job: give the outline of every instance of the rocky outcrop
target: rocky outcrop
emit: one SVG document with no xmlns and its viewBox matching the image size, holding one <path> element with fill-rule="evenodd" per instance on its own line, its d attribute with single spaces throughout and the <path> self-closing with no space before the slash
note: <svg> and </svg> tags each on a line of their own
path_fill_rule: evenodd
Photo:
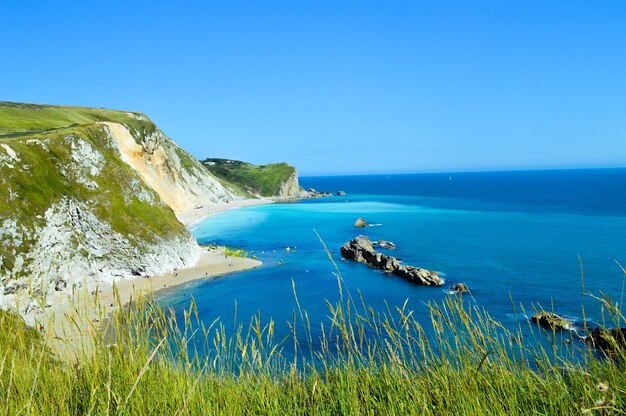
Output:
<svg viewBox="0 0 626 416">
<path fill-rule="evenodd" d="M 413 283 L 424 285 L 433 285 L 438 286 L 443 285 L 444 282 L 437 273 L 421 268 L 411 266 L 403 265 L 394 257 L 385 255 L 374 250 L 374 246 L 368 237 L 361 235 L 343 245 L 340 250 L 342 256 L 347 258 L 404 278 Z"/>
<path fill-rule="evenodd" d="M 330 197 L 334 195 L 330 192 L 324 191 L 317 191 L 317 190 L 313 188 L 309 188 L 306 192 L 304 196 L 309 198 L 313 198 Z"/>
<path fill-rule="evenodd" d="M 367 221 L 364 218 L 360 217 L 355 221 L 354 226 L 354 227 L 359 228 L 367 227 L 368 225 Z"/>
<path fill-rule="evenodd" d="M 572 322 L 554 313 L 549 312 L 541 311 L 532 316 L 532 321 L 539 325 L 549 329 L 562 330 L 567 330 L 572 328 Z"/>
</svg>

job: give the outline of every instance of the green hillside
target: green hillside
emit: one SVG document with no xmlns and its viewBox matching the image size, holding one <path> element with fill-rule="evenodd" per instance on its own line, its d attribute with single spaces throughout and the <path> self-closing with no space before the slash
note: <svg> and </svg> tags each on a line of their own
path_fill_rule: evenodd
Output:
<svg viewBox="0 0 626 416">
<path fill-rule="evenodd" d="M 263 165 L 256 165 L 236 160 L 232 160 L 215 158 L 209 158 L 201 161 L 204 166 L 213 174 L 224 181 L 238 188 L 240 191 L 248 196 L 274 196 L 278 195 L 282 185 L 295 173 L 295 168 L 285 163 L 279 163 Z"/>
</svg>

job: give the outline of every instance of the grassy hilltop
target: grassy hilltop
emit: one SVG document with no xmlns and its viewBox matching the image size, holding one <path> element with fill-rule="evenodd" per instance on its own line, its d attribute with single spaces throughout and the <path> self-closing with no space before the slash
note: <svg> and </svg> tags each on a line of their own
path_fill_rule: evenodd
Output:
<svg viewBox="0 0 626 416">
<path fill-rule="evenodd" d="M 4 102 L 0 101 L 0 140 L 15 137 L 35 135 L 52 132 L 56 130 L 72 129 L 80 126 L 89 125 L 104 121 L 116 122 L 131 127 L 141 135 L 146 136 L 154 132 L 156 127 L 144 114 L 138 113 L 96 108 L 65 106 L 58 106 Z"/>
<path fill-rule="evenodd" d="M 206 168 L 213 174 L 227 183 L 232 184 L 238 188 L 241 192 L 248 196 L 274 196 L 279 195 L 282 186 L 286 182 L 296 173 L 295 168 L 285 163 L 278 163 L 263 165 L 256 165 L 236 160 L 232 160 L 215 158 L 209 158 L 201 161 Z"/>
</svg>

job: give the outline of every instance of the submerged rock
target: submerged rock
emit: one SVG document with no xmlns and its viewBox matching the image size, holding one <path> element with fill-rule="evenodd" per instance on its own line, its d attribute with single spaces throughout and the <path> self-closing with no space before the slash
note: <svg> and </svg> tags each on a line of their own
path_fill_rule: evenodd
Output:
<svg viewBox="0 0 626 416">
<path fill-rule="evenodd" d="M 470 293 L 469 287 L 464 283 L 458 283 L 453 287 L 453 291 L 456 293 Z"/>
<path fill-rule="evenodd" d="M 572 325 L 572 322 L 556 314 L 549 312 L 541 311 L 532 316 L 532 321 L 541 326 L 551 329 L 563 330 L 570 329 Z"/>
<path fill-rule="evenodd" d="M 360 217 L 355 221 L 354 226 L 354 227 L 358 228 L 367 227 L 368 225 L 368 224 L 364 218 Z"/>
<path fill-rule="evenodd" d="M 399 260 L 394 257 L 385 255 L 374 250 L 374 245 L 367 236 L 360 235 L 351 241 L 344 244 L 341 248 L 341 255 L 345 258 L 366 264 L 371 267 L 377 268 L 395 275 L 402 277 L 411 282 L 423 285 L 435 285 L 440 287 L 444 282 L 437 273 L 424 269 L 400 264 Z"/>
</svg>

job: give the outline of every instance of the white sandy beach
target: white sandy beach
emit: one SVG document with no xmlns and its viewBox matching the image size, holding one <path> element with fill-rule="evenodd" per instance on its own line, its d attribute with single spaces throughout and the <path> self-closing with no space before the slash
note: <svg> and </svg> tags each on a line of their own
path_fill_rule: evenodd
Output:
<svg viewBox="0 0 626 416">
<path fill-rule="evenodd" d="M 222 203 L 195 209 L 184 211 L 186 212 L 177 213 L 177 217 L 179 221 L 189 228 L 195 223 L 211 215 L 228 210 L 258 205 L 269 204 L 276 202 L 274 198 L 260 198 L 258 199 L 248 199 L 238 200 L 226 203 Z"/>
</svg>

